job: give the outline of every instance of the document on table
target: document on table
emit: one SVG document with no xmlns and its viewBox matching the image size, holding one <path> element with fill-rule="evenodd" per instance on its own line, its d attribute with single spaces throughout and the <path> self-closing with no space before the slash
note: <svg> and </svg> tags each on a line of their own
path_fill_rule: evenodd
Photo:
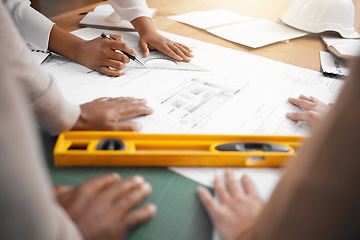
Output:
<svg viewBox="0 0 360 240">
<path fill-rule="evenodd" d="M 29 44 L 28 43 L 28 47 L 30 51 L 30 53 L 31 55 L 38 64 L 40 64 L 44 62 L 50 58 L 51 54 L 49 51 L 46 51 L 40 50 L 34 47 Z"/>
<path fill-rule="evenodd" d="M 355 57 L 360 56 L 360 51 L 359 53 L 360 45 L 360 40 L 358 39 L 347 39 L 335 37 L 331 37 L 322 35 L 321 38 L 326 45 L 329 52 L 333 53 L 337 58 L 344 59 L 350 59 Z"/>
<path fill-rule="evenodd" d="M 93 10 L 95 11 L 90 12 L 79 22 L 79 26 L 86 27 L 104 28 L 108 29 L 125 30 L 125 29 L 130 30 L 135 30 L 134 26 L 129 22 L 131 21 L 121 20 L 121 19 L 114 11 L 113 7 L 109 4 L 103 4 L 98 6 Z M 149 8 L 148 10 L 151 16 L 154 16 L 157 10 L 157 9 L 153 8 Z"/>
<path fill-rule="evenodd" d="M 274 43 L 300 37 L 308 34 L 306 32 L 283 25 L 264 19 L 245 16 L 240 14 L 223 9 L 213 9 L 215 10 L 201 11 L 196 11 L 168 17 L 173 20 L 203 29 L 217 36 L 233 42 L 241 44 L 249 47 L 256 48 L 268 45 Z"/>
<path fill-rule="evenodd" d="M 62 57 L 54 56 L 47 62 L 42 64 L 49 73 L 53 74 L 64 96 L 71 102 L 81 104 L 102 97 L 112 97 L 129 96 L 148 99 L 148 103 L 155 111 L 152 115 L 134 120 L 143 124 L 142 133 L 244 134 L 273 135 L 306 135 L 310 132 L 308 125 L 302 122 L 293 122 L 284 116 L 288 112 L 301 110 L 287 102 L 288 97 L 297 97 L 301 94 L 314 96 L 325 102 L 334 102 L 343 85 L 341 80 L 324 77 L 321 73 L 293 66 L 261 57 L 188 38 L 168 33 L 160 32 L 168 38 L 186 45 L 193 49 L 195 56 L 190 64 L 176 62 L 158 52 L 151 52 L 150 57 L 145 59 L 141 56 L 141 52 L 138 48 L 138 34 L 134 32 L 121 32 L 125 41 L 138 52 L 138 58 L 150 67 L 140 69 L 136 63 L 130 62 L 125 68 L 126 74 L 119 77 L 108 77 Z M 205 184 L 212 180 L 216 169 L 200 169 L 192 170 L 187 168 L 175 170 L 180 174 L 191 175 L 194 180 Z M 84 28 L 73 33 L 85 39 L 90 39 L 100 36 L 102 29 Z"/>
</svg>

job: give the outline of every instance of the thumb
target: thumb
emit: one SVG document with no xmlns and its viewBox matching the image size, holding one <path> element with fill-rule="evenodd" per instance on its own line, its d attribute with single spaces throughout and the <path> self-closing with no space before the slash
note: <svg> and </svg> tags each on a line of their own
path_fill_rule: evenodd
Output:
<svg viewBox="0 0 360 240">
<path fill-rule="evenodd" d="M 148 57 L 149 53 L 149 50 L 146 42 L 141 40 L 140 40 L 138 45 L 140 50 L 141 50 L 142 53 L 144 57 Z"/>
</svg>

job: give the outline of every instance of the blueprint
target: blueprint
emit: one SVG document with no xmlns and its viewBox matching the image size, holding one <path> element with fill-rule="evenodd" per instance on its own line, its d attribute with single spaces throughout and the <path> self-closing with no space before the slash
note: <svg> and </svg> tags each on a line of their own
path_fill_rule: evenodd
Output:
<svg viewBox="0 0 360 240">
<path fill-rule="evenodd" d="M 193 49 L 194 57 L 190 63 L 178 63 L 171 60 L 159 52 L 151 52 L 148 59 L 143 58 L 137 46 L 138 42 L 138 34 L 133 32 L 121 32 L 108 31 L 108 33 L 119 33 L 124 36 L 124 41 L 135 49 L 140 60 L 147 63 L 147 68 L 141 68 L 132 62 L 127 65 L 125 75 L 118 77 L 108 77 L 62 57 L 55 55 L 48 61 L 42 65 L 48 72 L 54 76 L 61 91 L 68 100 L 74 103 L 81 104 L 102 97 L 114 97 L 127 96 L 147 99 L 148 103 L 155 111 L 152 115 L 135 119 L 143 125 L 142 133 L 244 134 L 263 135 L 308 135 L 310 131 L 309 126 L 302 122 L 294 122 L 284 117 L 287 112 L 302 110 L 288 103 L 288 97 L 297 97 L 301 94 L 315 97 L 325 102 L 334 102 L 343 85 L 341 80 L 324 77 L 321 73 L 301 68 L 242 52 L 164 32 L 160 33 L 173 40 L 186 45 Z M 279 169 L 268 169 L 264 172 L 259 169 L 251 170 L 237 169 L 236 173 L 238 177 L 244 173 L 254 176 L 256 185 L 260 190 L 262 198 L 267 199 L 281 175 Z M 223 170 L 215 168 L 170 168 L 189 178 L 211 187 L 214 175 Z M 100 29 L 83 28 L 72 33 L 86 39 L 92 39 L 99 36 L 104 31 Z"/>
<path fill-rule="evenodd" d="M 56 55 L 43 65 L 47 71 L 55 76 L 56 81 L 65 97 L 72 102 L 80 104 L 102 97 L 111 97 L 128 96 L 147 99 L 150 107 L 154 108 L 154 114 L 135 120 L 142 123 L 143 128 L 142 132 L 151 133 L 190 133 L 213 134 L 254 134 L 277 135 L 307 135 L 310 129 L 304 122 L 295 123 L 285 117 L 286 112 L 300 110 L 287 102 L 287 97 L 296 97 L 300 94 L 312 95 L 326 102 L 331 102 L 335 100 L 342 86 L 342 81 L 324 77 L 318 72 L 304 69 L 245 53 L 184 37 L 167 33 L 161 33 L 175 41 L 185 44 L 193 49 L 195 57 L 190 63 L 180 62 L 175 62 L 159 52 L 151 52 L 149 58 L 143 58 L 137 46 L 139 36 L 134 32 L 121 32 L 125 42 L 134 48 L 138 53 L 137 57 L 150 67 L 143 68 L 131 61 L 125 68 L 126 74 L 119 77 L 108 77 L 62 57 Z M 99 36 L 104 31 L 100 29 L 84 28 L 73 33 L 85 39 L 92 39 Z M 120 33 L 113 31 L 107 31 L 111 33 Z"/>
</svg>

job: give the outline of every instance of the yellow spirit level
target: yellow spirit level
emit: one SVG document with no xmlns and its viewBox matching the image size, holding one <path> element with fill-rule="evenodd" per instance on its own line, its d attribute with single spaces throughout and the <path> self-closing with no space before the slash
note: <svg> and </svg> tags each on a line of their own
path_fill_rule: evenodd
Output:
<svg viewBox="0 0 360 240">
<path fill-rule="evenodd" d="M 72 131 L 70 132 L 64 132 L 59 135 L 54 151 L 54 160 L 56 166 L 125 166 L 129 167 L 144 166 L 152 167 L 169 166 L 189 166 L 193 167 L 197 166 L 246 167 L 276 167 L 284 165 L 288 159 L 294 156 L 305 137 L 289 136 L 214 135 L 167 134 L 145 134 L 129 132 L 96 132 Z"/>
</svg>

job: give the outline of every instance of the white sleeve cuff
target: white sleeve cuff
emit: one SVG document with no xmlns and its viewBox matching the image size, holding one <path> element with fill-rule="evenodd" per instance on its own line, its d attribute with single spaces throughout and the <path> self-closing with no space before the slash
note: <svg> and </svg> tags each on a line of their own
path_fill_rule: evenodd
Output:
<svg viewBox="0 0 360 240">
<path fill-rule="evenodd" d="M 139 17 L 147 17 L 151 18 L 151 15 L 146 2 L 145 0 L 109 0 L 110 3 L 114 9 L 116 13 L 120 16 L 122 20 L 131 21 Z"/>
<path fill-rule="evenodd" d="M 27 0 L 9 0 L 5 2 L 5 6 L 8 10 L 12 18 L 24 40 L 32 45 L 33 45 L 44 51 L 48 49 L 48 44 L 51 30 L 54 24 L 54 23 L 31 7 L 30 6 L 30 2 Z"/>
</svg>

